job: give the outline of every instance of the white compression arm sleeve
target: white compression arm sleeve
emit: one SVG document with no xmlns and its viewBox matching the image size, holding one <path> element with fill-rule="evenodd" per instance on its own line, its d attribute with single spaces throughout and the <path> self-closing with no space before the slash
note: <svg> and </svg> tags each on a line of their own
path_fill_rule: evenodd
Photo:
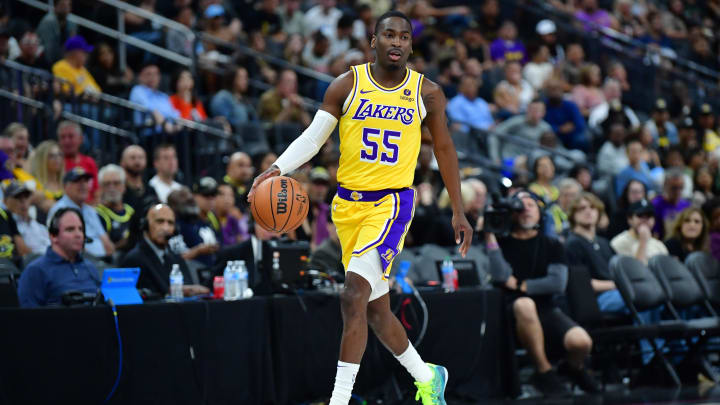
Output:
<svg viewBox="0 0 720 405">
<path fill-rule="evenodd" d="M 274 163 L 280 170 L 282 175 L 286 174 L 296 169 L 311 159 L 317 153 L 333 131 L 338 121 L 333 115 L 323 110 L 318 110 L 313 120 L 308 128 L 295 140 L 291 143 L 288 147 Z"/>
</svg>

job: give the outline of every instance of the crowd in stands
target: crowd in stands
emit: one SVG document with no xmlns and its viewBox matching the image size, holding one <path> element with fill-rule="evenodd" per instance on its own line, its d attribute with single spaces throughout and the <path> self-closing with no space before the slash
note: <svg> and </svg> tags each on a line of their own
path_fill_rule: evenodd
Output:
<svg viewBox="0 0 720 405">
<path fill-rule="evenodd" d="M 329 83 L 234 48 L 239 46 L 335 77 L 372 58 L 371 40 L 375 18 L 393 6 L 413 20 L 413 52 L 409 66 L 441 85 L 446 97 L 450 132 L 477 145 L 477 151 L 499 174 L 480 177 L 463 168 L 462 196 L 467 215 L 479 231 L 483 226 L 483 210 L 493 202 L 492 192 L 508 189 L 499 186 L 500 173 L 512 180 L 510 189 L 529 189 L 542 208 L 542 233 L 558 241 L 556 260 L 589 265 L 601 310 L 617 312 L 624 310 L 607 265 L 614 254 L 630 255 L 646 263 L 653 255 L 668 254 L 683 260 L 692 252 L 705 250 L 720 260 L 720 139 L 715 102 L 697 96 L 662 95 L 645 104 L 632 102 L 645 93 L 628 80 L 626 61 L 587 59 L 584 42 L 567 33 L 613 29 L 665 57 L 682 57 L 713 70 L 720 68 L 720 6 L 712 1 L 551 0 L 548 5 L 572 20 L 568 29 L 552 19 L 535 19 L 530 28 L 517 26 L 514 13 L 497 0 L 483 0 L 463 7 L 432 0 L 242 0 L 134 0 L 133 5 L 172 19 L 200 34 L 197 40 L 182 31 L 160 29 L 148 19 L 126 12 L 125 27 L 129 35 L 196 59 L 196 69 L 180 68 L 136 48 L 128 48 L 128 67 L 120 70 L 116 43 L 80 29 L 66 18 L 71 12 L 104 22 L 105 5 L 77 0 L 56 0 L 52 11 L 34 20 L 3 3 L 0 12 L 0 58 L 50 72 L 58 78 L 58 94 L 71 94 L 90 102 L 101 92 L 126 99 L 150 110 L 152 121 L 140 113 L 133 117 L 142 140 L 183 131 L 178 119 L 203 122 L 228 134 L 243 133 L 250 123 L 262 128 L 291 123 L 297 134 L 310 123 L 314 112 L 311 101 L 319 102 Z M 262 244 L 278 236 L 253 223 L 246 196 L 254 176 L 266 169 L 276 158 L 275 140 L 269 138 L 266 150 L 225 150 L 226 172 L 214 175 L 179 173 L 177 148 L 172 143 L 140 142 L 98 162 L 87 149 L 91 133 L 72 121 L 60 121 L 49 134 L 28 134 L 29 123 L 9 122 L 0 138 L 0 178 L 4 197 L 0 214 L 0 256 L 26 268 L 20 282 L 21 305 L 57 304 L 63 288 L 52 288 L 50 267 L 63 266 L 76 269 L 72 288 L 94 290 L 94 276 L 82 273 L 93 266 L 126 265 L 144 268 L 139 285 L 157 294 L 167 294 L 170 265 L 181 264 L 190 296 L 208 291 L 196 273 L 220 274 L 225 260 L 243 258 L 249 263 L 251 284 Z M 340 273 L 339 246 L 328 209 L 337 184 L 338 146 L 331 140 L 313 160 L 292 175 L 308 192 L 311 208 L 304 224 L 284 237 L 310 242 L 312 266 Z M 404 244 L 409 248 L 429 245 L 454 246 L 449 202 L 429 140 L 421 148 L 414 180 L 418 198 L 414 221 Z M 477 235 L 472 243 L 480 249 L 487 242 Z M 84 253 L 75 240 L 81 227 Z M 507 289 L 519 289 L 511 280 L 502 282 Z M 463 166 L 475 165 L 474 155 Z M 505 280 L 514 277 L 506 267 Z M 581 353 L 589 350 L 584 339 Z"/>
</svg>

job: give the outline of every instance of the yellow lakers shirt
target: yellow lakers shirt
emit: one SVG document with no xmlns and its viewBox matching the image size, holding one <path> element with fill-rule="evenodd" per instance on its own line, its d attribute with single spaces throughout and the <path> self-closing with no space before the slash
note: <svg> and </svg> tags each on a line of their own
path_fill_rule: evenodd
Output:
<svg viewBox="0 0 720 405">
<path fill-rule="evenodd" d="M 368 191 L 403 188 L 412 186 L 414 174 L 421 142 L 421 124 L 426 114 L 420 95 L 423 75 L 407 68 L 402 82 L 394 88 L 387 88 L 380 85 L 372 76 L 369 63 L 352 67 L 354 78 L 353 88 L 343 106 L 339 129 L 340 139 L 340 158 L 337 176 L 339 184 L 347 189 Z"/>
</svg>

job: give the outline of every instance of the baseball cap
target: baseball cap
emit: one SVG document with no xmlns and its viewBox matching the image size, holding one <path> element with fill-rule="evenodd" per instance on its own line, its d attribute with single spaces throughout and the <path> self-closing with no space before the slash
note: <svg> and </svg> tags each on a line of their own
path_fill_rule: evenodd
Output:
<svg viewBox="0 0 720 405">
<path fill-rule="evenodd" d="M 711 105 L 707 103 L 703 103 L 700 107 L 699 111 L 701 115 L 712 115 L 713 113 L 713 109 Z"/>
<path fill-rule="evenodd" d="M 88 44 L 84 38 L 78 34 L 67 39 L 64 45 L 65 52 L 76 50 L 82 50 L 89 53 L 93 51 L 94 47 Z"/>
<path fill-rule="evenodd" d="M 63 178 L 63 183 L 74 182 L 85 179 L 86 180 L 91 179 L 93 176 L 80 167 L 76 167 L 66 172 Z"/>
<path fill-rule="evenodd" d="M 309 174 L 310 181 L 314 183 L 319 182 L 329 183 L 330 177 L 327 170 L 323 167 L 316 167 L 311 170 L 310 175 Z"/>
<path fill-rule="evenodd" d="M 32 191 L 28 188 L 24 184 L 17 181 L 12 181 L 4 186 L 3 192 L 6 197 L 17 197 L 23 194 L 31 195 Z"/>
<path fill-rule="evenodd" d="M 655 210 L 653 205 L 645 199 L 641 200 L 631 204 L 628 209 L 628 216 L 647 214 L 655 215 Z"/>
<path fill-rule="evenodd" d="M 200 194 L 206 196 L 213 196 L 218 194 L 218 184 L 216 180 L 210 177 L 205 176 L 199 179 L 193 186 L 193 193 Z"/>
<path fill-rule="evenodd" d="M 536 32 L 540 35 L 546 35 L 551 34 L 556 32 L 556 26 L 554 22 L 550 20 L 546 19 L 539 21 L 536 27 Z"/>
<path fill-rule="evenodd" d="M 662 98 L 658 98 L 655 102 L 654 107 L 654 111 L 666 111 L 668 107 L 667 106 L 667 102 Z"/>
<path fill-rule="evenodd" d="M 218 4 L 210 4 L 206 9 L 203 15 L 207 18 L 213 18 L 225 15 L 225 11 L 223 6 Z"/>
</svg>

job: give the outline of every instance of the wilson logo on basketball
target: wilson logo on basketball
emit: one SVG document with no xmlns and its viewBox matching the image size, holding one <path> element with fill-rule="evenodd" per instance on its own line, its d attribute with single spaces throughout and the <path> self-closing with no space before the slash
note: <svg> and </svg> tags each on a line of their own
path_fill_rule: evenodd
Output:
<svg viewBox="0 0 720 405">
<path fill-rule="evenodd" d="M 280 182 L 281 190 L 277 194 L 277 206 L 276 211 L 279 215 L 287 212 L 287 181 L 283 179 Z"/>
<path fill-rule="evenodd" d="M 300 184 L 294 179 L 282 176 L 266 179 L 256 189 L 251 202 L 251 210 L 256 223 L 266 230 L 277 233 L 284 233 L 292 231 L 302 224 L 307 214 L 309 207 L 307 195 Z"/>
</svg>

